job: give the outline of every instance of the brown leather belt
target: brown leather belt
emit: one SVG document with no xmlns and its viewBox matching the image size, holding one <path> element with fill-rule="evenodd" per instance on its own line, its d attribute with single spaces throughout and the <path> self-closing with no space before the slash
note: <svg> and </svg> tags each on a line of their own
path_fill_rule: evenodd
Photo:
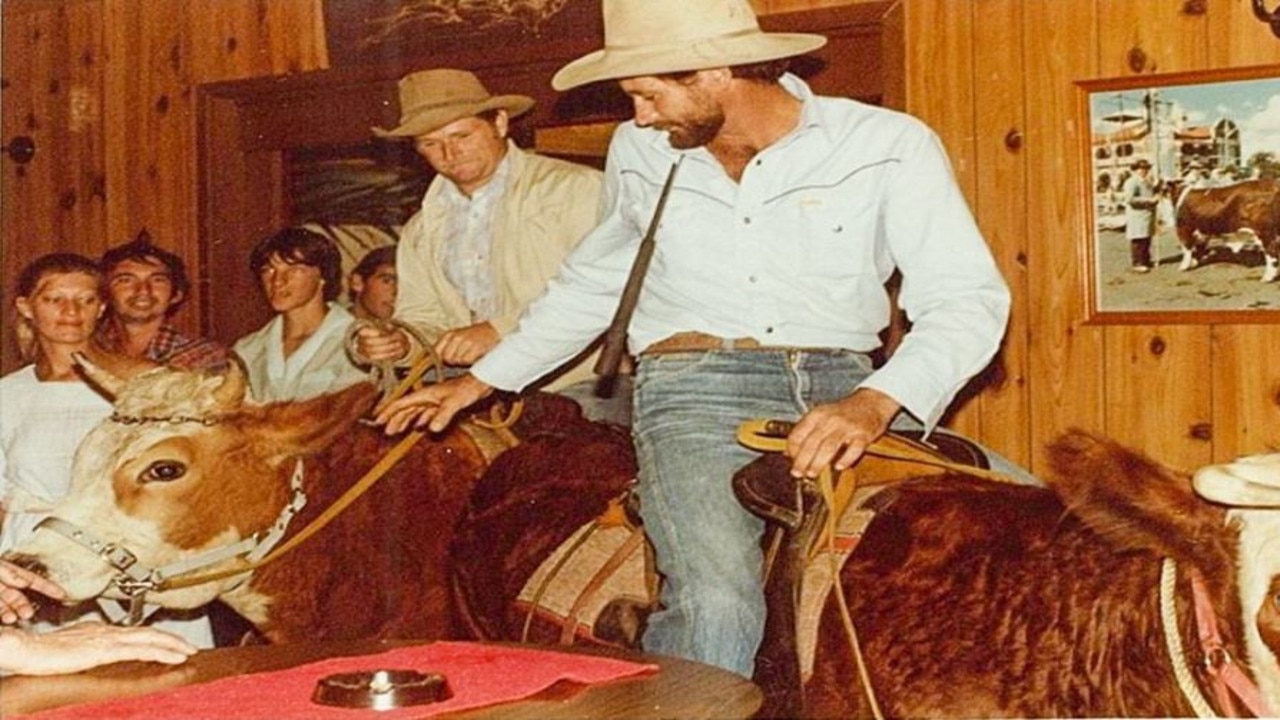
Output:
<svg viewBox="0 0 1280 720">
<path fill-rule="evenodd" d="M 700 332 L 680 332 L 652 344 L 642 351 L 642 355 L 719 350 L 756 350 L 769 348 L 753 338 L 724 338 Z"/>
</svg>

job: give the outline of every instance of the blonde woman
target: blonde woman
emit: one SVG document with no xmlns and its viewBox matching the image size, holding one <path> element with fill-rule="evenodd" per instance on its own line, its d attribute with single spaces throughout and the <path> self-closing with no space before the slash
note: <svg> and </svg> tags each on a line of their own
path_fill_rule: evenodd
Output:
<svg viewBox="0 0 1280 720">
<path fill-rule="evenodd" d="M 130 374 L 155 365 L 104 353 L 90 341 L 105 309 L 103 276 L 94 260 L 72 253 L 54 253 L 39 257 L 23 269 L 16 284 L 16 309 L 31 363 L 0 379 L 0 553 L 8 550 L 27 538 L 69 490 L 73 459 L 78 446 L 91 429 L 111 414 L 111 403 L 85 382 L 76 369 L 73 355 L 80 352 L 118 375 Z M 211 646 L 212 638 L 206 617 L 162 621 L 163 625 L 199 645 Z"/>
</svg>

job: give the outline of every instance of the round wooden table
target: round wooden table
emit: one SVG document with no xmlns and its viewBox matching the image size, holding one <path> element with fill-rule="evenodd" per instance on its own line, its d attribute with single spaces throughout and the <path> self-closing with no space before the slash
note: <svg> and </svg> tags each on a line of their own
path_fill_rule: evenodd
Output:
<svg viewBox="0 0 1280 720">
<path fill-rule="evenodd" d="M 454 719 L 543 720 L 574 718 L 643 720 L 751 718 L 764 699 L 759 688 L 747 679 L 719 668 L 681 659 L 630 652 L 550 646 L 523 646 L 535 649 L 562 652 L 581 652 L 659 665 L 658 673 L 588 686 L 557 686 L 524 700 L 438 716 Z M 11 677 L 0 679 L 0 717 L 75 704 L 143 694 L 238 675 L 274 671 L 329 658 L 369 654 L 416 643 L 408 641 L 357 641 L 353 642 L 309 643 L 204 650 L 182 665 L 172 667 L 146 663 L 122 663 L 72 675 L 41 677 Z"/>
</svg>

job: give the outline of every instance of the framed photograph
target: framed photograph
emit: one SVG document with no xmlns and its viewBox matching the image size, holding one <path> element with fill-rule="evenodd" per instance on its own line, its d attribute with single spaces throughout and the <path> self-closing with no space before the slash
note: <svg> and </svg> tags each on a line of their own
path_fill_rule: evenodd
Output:
<svg viewBox="0 0 1280 720">
<path fill-rule="evenodd" d="M 1083 256 L 1090 322 L 1131 324 L 1280 322 L 1280 235 L 1280 65 L 1078 82 L 1085 157 L 1081 185 L 1088 216 Z"/>
</svg>

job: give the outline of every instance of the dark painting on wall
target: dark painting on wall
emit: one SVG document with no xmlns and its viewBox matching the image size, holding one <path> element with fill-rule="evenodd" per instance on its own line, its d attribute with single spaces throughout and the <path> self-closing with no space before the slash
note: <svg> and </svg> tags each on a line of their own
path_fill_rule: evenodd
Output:
<svg viewBox="0 0 1280 720">
<path fill-rule="evenodd" d="M 331 65 L 335 67 L 388 62 L 455 51 L 500 51 L 506 55 L 524 49 L 533 50 L 553 40 L 558 44 L 580 40 L 587 43 L 602 36 L 600 0 L 323 0 L 326 33 Z"/>
</svg>

